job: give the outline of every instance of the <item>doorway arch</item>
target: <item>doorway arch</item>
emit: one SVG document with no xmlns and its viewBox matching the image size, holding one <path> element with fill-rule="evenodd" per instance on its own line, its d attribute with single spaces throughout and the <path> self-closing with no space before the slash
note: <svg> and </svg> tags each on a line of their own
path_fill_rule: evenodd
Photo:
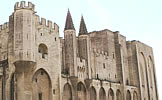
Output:
<svg viewBox="0 0 162 100">
<path fill-rule="evenodd" d="M 127 100 L 131 100 L 131 94 L 129 90 L 127 90 L 126 99 Z"/>
<path fill-rule="evenodd" d="M 116 93 L 116 100 L 123 100 L 120 90 L 118 89 Z"/>
<path fill-rule="evenodd" d="M 63 92 L 63 100 L 72 100 L 72 89 L 69 83 L 67 83 L 64 85 Z"/>
<path fill-rule="evenodd" d="M 105 91 L 103 87 L 101 87 L 99 91 L 99 100 L 106 100 L 106 95 Z"/>
<path fill-rule="evenodd" d="M 96 95 L 96 91 L 94 87 L 92 86 L 90 89 L 90 100 L 96 100 L 97 96 Z"/>
<path fill-rule="evenodd" d="M 86 89 L 83 83 L 81 82 L 80 81 L 77 85 L 77 92 L 78 100 L 86 100 Z"/>
<path fill-rule="evenodd" d="M 114 100 L 114 93 L 112 89 L 110 88 L 108 92 L 108 100 Z"/>
<path fill-rule="evenodd" d="M 47 72 L 43 69 L 38 69 L 40 70 L 36 71 L 33 77 L 33 91 L 34 95 L 33 96 L 33 100 L 51 100 L 52 96 L 52 92 L 51 88 L 52 90 L 51 82 L 50 78 Z"/>
</svg>

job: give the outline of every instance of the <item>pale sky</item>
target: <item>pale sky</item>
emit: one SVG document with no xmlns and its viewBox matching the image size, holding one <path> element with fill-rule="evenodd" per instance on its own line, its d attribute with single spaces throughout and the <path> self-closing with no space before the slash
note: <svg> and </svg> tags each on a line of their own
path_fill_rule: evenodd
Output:
<svg viewBox="0 0 162 100">
<path fill-rule="evenodd" d="M 152 47 L 153 46 L 156 71 L 157 80 L 158 86 L 159 98 L 162 98 L 162 85 L 162 80 L 160 77 L 162 74 L 162 65 L 162 30 L 162 0 L 29 0 L 32 2 L 36 5 L 36 10 L 38 15 L 42 17 L 50 20 L 57 23 L 60 27 L 60 36 L 63 36 L 63 29 L 65 25 L 65 21 L 68 8 L 69 8 L 73 19 L 73 21 L 77 32 L 78 34 L 81 15 L 83 15 L 89 32 L 96 30 L 109 29 L 113 31 L 120 31 L 121 34 L 127 37 L 127 40 L 138 40 Z M 4 1 L 0 3 L 0 24 L 2 24 L 7 21 L 9 20 L 9 15 L 11 15 L 14 9 L 14 5 L 16 1 L 21 1 L 19 0 L 2 0 Z"/>
</svg>

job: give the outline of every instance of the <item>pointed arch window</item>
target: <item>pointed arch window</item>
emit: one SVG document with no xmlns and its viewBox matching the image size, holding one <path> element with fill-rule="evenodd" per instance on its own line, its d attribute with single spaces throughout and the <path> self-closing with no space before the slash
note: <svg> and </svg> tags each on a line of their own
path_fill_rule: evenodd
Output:
<svg viewBox="0 0 162 100">
<path fill-rule="evenodd" d="M 40 52 L 42 57 L 44 60 L 47 54 L 48 56 L 48 49 L 46 45 L 44 44 L 40 44 L 38 50 L 39 54 Z"/>
</svg>

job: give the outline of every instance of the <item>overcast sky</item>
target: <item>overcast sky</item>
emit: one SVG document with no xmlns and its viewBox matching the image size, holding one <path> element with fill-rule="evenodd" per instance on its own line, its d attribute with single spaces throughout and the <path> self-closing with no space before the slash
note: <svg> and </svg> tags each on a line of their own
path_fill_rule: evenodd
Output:
<svg viewBox="0 0 162 100">
<path fill-rule="evenodd" d="M 159 96 L 162 95 L 162 79 L 159 77 L 162 77 L 162 22 L 162 0 L 29 0 L 32 2 L 36 5 L 36 10 L 38 15 L 45 18 L 57 23 L 60 27 L 60 36 L 63 36 L 63 29 L 65 25 L 65 21 L 68 8 L 69 8 L 72 16 L 73 20 L 77 33 L 78 33 L 79 29 L 79 25 L 81 17 L 81 15 L 83 15 L 89 32 L 92 31 L 96 30 L 109 29 L 113 31 L 120 31 L 121 34 L 127 37 L 127 40 L 137 40 L 141 41 L 150 46 L 153 47 L 155 59 L 156 71 L 158 86 Z M 7 21 L 9 16 L 13 11 L 14 5 L 16 1 L 21 1 L 19 0 L 2 0 L 4 1 L 0 3 L 0 24 L 1 24 Z"/>
</svg>

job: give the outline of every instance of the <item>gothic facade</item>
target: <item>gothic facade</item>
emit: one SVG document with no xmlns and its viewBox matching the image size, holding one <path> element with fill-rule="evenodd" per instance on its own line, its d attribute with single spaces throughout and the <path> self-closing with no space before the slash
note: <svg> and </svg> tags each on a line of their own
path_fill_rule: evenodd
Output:
<svg viewBox="0 0 162 100">
<path fill-rule="evenodd" d="M 156 81 L 155 68 L 153 52 L 151 47 L 139 41 L 126 41 L 126 37 L 122 35 L 117 31 L 113 32 L 107 29 L 99 31 L 88 32 L 86 26 L 83 16 L 81 17 L 79 35 L 76 37 L 76 32 L 71 15 L 68 9 L 64 31 L 64 38 L 59 37 L 59 27 L 57 24 L 43 18 L 40 18 L 35 12 L 35 5 L 30 2 L 27 5 L 25 1 L 17 2 L 14 7 L 14 11 L 9 18 L 10 21 L 0 26 L 0 100 L 158 100 Z"/>
</svg>

